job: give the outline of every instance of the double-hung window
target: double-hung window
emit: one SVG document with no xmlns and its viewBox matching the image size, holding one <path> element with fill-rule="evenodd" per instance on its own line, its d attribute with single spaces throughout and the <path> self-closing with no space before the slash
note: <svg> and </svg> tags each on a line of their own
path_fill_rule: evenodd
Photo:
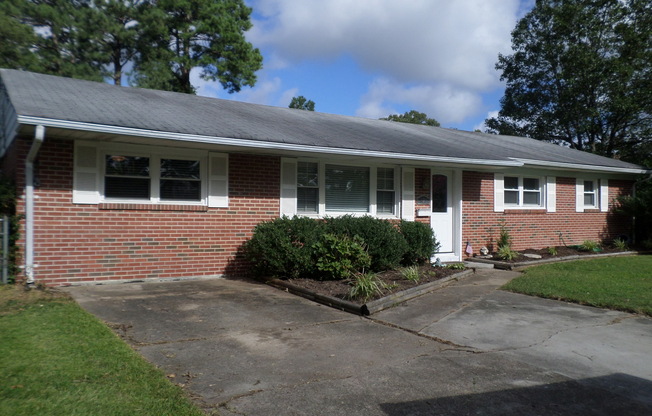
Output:
<svg viewBox="0 0 652 416">
<path fill-rule="evenodd" d="M 298 162 L 297 171 L 297 212 L 302 213 L 318 213 L 319 207 L 319 176 L 318 163 L 314 162 Z"/>
<path fill-rule="evenodd" d="M 104 186 L 104 194 L 105 198 L 137 199 L 150 200 L 151 181 L 150 172 L 150 158 L 145 156 L 136 156 L 121 154 L 107 154 L 104 158 L 105 165 Z"/>
<path fill-rule="evenodd" d="M 378 215 L 394 215 L 395 213 L 396 202 L 395 181 L 395 172 L 394 168 L 377 168 L 377 173 L 376 210 Z"/>
<path fill-rule="evenodd" d="M 543 186 L 541 178 L 516 176 L 504 176 L 504 203 L 506 207 L 539 208 L 543 207 Z"/>
<path fill-rule="evenodd" d="M 589 209 L 593 209 L 598 208 L 598 203 L 596 180 L 583 180 L 583 194 L 584 208 Z"/>
</svg>

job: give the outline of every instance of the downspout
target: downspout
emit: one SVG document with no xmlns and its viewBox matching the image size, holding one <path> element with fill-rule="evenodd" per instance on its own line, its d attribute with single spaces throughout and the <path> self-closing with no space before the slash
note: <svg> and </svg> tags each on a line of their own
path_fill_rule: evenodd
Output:
<svg viewBox="0 0 652 416">
<path fill-rule="evenodd" d="M 34 274 L 34 270 L 35 266 L 34 261 L 34 162 L 41 146 L 44 140 L 45 132 L 45 127 L 42 125 L 36 125 L 35 136 L 25 162 L 25 193 L 26 203 L 25 207 L 26 227 L 25 264 L 26 284 L 33 285 L 35 281 Z"/>
</svg>

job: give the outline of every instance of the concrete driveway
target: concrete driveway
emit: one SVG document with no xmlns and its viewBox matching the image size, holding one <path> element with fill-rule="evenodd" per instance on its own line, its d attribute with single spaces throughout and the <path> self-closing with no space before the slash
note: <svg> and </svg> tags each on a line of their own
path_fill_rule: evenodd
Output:
<svg viewBox="0 0 652 416">
<path fill-rule="evenodd" d="M 67 289 L 83 307 L 109 324 L 147 359 L 163 369 L 175 383 L 182 384 L 209 414 L 230 415 L 630 415 L 652 414 L 652 318 L 535 298 L 494 290 L 515 276 L 515 272 L 484 270 L 439 290 L 365 319 L 317 304 L 270 287 L 250 281 L 213 280 L 75 287 Z"/>
</svg>

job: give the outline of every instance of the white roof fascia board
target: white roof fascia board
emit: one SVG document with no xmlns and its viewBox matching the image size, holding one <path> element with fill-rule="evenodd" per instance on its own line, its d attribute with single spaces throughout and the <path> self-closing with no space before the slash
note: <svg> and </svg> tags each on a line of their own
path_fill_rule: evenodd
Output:
<svg viewBox="0 0 652 416">
<path fill-rule="evenodd" d="M 613 173 L 636 174 L 643 174 L 652 173 L 652 171 L 644 169 L 626 168 L 603 166 L 578 164 L 559 162 L 544 161 L 516 158 L 511 159 L 522 163 L 526 166 L 536 166 L 540 168 L 555 169 L 560 169 L 576 171 L 582 171 L 605 172 Z"/>
<path fill-rule="evenodd" d="M 412 154 L 406 154 L 358 149 L 335 148 L 320 146 L 315 146 L 231 138 L 216 136 L 207 136 L 115 126 L 55 119 L 18 115 L 19 123 L 27 125 L 43 125 L 47 127 L 120 135 L 171 140 L 216 145 L 234 146 L 248 148 L 268 149 L 341 155 L 372 157 L 427 162 L 467 165 L 477 165 L 501 167 L 521 167 L 524 163 L 514 160 L 501 160 L 473 159 Z"/>
</svg>

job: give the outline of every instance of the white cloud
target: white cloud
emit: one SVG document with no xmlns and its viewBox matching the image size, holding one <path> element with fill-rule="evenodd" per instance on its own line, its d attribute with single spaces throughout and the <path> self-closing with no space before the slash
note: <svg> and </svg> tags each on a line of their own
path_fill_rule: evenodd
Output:
<svg viewBox="0 0 652 416">
<path fill-rule="evenodd" d="M 484 132 L 487 127 L 484 120 L 483 121 L 475 126 L 474 125 L 474 130 L 479 130 L 483 132 Z M 491 118 L 497 117 L 499 114 L 499 110 L 494 110 L 496 111 L 491 111 L 487 113 L 485 120 Z"/>
<path fill-rule="evenodd" d="M 481 105 L 481 99 L 479 95 L 464 89 L 454 88 L 449 85 L 443 84 L 422 85 L 406 87 L 392 82 L 384 78 L 378 78 L 373 81 L 368 90 L 361 100 L 361 106 L 357 112 L 358 116 L 373 118 L 385 117 L 390 114 L 398 112 L 392 109 L 398 106 L 407 106 L 415 110 L 422 112 L 444 124 L 457 123 L 478 111 Z"/>
<path fill-rule="evenodd" d="M 494 68 L 498 52 L 508 52 L 510 45 L 510 31 L 513 27 L 519 10 L 519 0 L 413 0 L 409 2 L 398 2 L 383 0 L 305 0 L 300 1 L 282 0 L 252 1 L 253 7 L 262 18 L 256 21 L 247 38 L 255 45 L 270 46 L 276 51 L 275 64 L 313 59 L 333 59 L 343 54 L 352 55 L 362 68 L 372 73 L 378 73 L 399 82 L 445 82 L 453 86 L 476 90 L 484 90 L 498 86 L 498 76 Z"/>
<path fill-rule="evenodd" d="M 298 63 L 319 61 L 330 63 L 342 56 L 350 56 L 364 72 L 375 78 L 362 98 L 356 115 L 375 118 L 398 112 L 394 108 L 409 108 L 424 112 L 444 124 L 457 123 L 486 110 L 482 106 L 482 94 L 501 88 L 500 75 L 495 69 L 498 53 L 509 53 L 511 42 L 510 33 L 528 0 L 413 0 L 406 2 L 383 0 L 249 0 L 249 4 L 255 9 L 256 19 L 247 37 L 253 44 L 266 50 L 266 69 L 286 68 Z"/>
<path fill-rule="evenodd" d="M 231 95 L 224 91 L 219 84 L 213 81 L 208 81 L 202 80 L 199 76 L 200 70 L 193 69 L 191 73 L 191 79 L 192 85 L 196 87 L 197 95 L 209 97 L 217 97 L 225 99 L 230 99 L 245 102 L 258 104 L 280 106 L 288 106 L 292 98 L 298 94 L 298 88 L 282 89 L 282 80 L 278 77 L 274 77 L 270 79 L 263 76 L 257 82 L 255 88 L 243 88 L 239 93 Z"/>
</svg>

